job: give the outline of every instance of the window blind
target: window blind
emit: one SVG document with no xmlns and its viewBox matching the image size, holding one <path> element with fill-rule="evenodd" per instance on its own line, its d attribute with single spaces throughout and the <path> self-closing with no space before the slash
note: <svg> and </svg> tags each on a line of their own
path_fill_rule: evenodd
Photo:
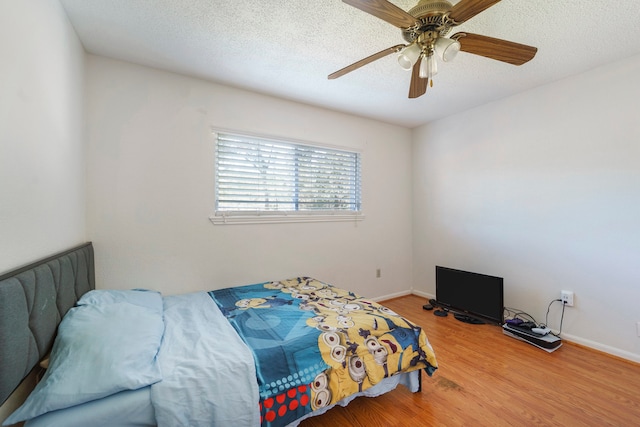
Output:
<svg viewBox="0 0 640 427">
<path fill-rule="evenodd" d="M 265 212 L 292 212 L 323 213 L 338 211 L 352 211 L 359 212 L 361 208 L 361 173 L 360 154 L 355 152 L 224 133 L 218 133 L 216 144 L 216 212 L 258 213 Z"/>
</svg>

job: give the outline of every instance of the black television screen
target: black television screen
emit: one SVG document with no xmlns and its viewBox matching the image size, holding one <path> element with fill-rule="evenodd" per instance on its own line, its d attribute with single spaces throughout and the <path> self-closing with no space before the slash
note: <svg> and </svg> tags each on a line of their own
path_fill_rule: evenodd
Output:
<svg viewBox="0 0 640 427">
<path fill-rule="evenodd" d="M 471 320 L 476 319 L 491 323 L 502 324 L 504 311 L 503 286 L 503 278 L 438 266 L 436 266 L 436 300 L 438 305 L 461 315 L 456 317 L 460 320 L 474 322 Z"/>
</svg>

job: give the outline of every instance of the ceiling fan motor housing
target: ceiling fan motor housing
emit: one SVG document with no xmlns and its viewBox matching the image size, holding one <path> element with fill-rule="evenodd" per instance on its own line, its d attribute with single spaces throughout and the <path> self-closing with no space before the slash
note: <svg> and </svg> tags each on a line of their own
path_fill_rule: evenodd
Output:
<svg viewBox="0 0 640 427">
<path fill-rule="evenodd" d="M 443 37 L 450 31 L 451 27 L 446 16 L 452 10 L 452 5 L 449 1 L 427 0 L 420 0 L 418 4 L 407 12 L 416 18 L 420 21 L 421 25 L 414 27 L 402 30 L 403 37 L 407 42 L 412 43 L 417 40 L 420 35 L 429 32 L 433 32 L 435 38 L 439 37 Z"/>
</svg>

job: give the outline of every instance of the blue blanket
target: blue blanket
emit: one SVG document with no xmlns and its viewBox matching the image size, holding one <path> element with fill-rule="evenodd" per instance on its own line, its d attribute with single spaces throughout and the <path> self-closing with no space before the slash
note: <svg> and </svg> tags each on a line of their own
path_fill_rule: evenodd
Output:
<svg viewBox="0 0 640 427">
<path fill-rule="evenodd" d="M 212 291 L 208 293 L 253 353 L 260 396 L 261 422 L 263 426 L 284 426 L 309 413 L 333 404 L 351 395 L 367 389 L 396 373 L 424 369 L 430 376 L 437 367 L 435 356 L 423 330 L 385 307 L 352 293 L 308 277 L 299 277 L 293 279 Z"/>
<path fill-rule="evenodd" d="M 270 282 L 208 292 L 224 314 L 254 354 L 260 395 L 262 399 L 273 397 L 291 388 L 310 384 L 318 374 L 330 367 L 324 362 L 317 342 L 322 331 L 307 326 L 307 320 L 314 316 L 313 312 L 300 309 L 301 300 L 279 290 L 268 286 Z"/>
</svg>

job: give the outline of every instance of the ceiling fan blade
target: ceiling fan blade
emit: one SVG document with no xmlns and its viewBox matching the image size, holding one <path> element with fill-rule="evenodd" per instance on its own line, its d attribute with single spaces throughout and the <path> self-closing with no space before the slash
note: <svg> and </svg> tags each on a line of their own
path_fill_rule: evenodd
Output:
<svg viewBox="0 0 640 427">
<path fill-rule="evenodd" d="M 420 57 L 416 62 L 413 67 L 410 85 L 409 92 L 409 98 L 417 98 L 421 96 L 426 93 L 427 88 L 428 84 L 428 79 L 419 77 L 419 73 L 420 65 L 422 58 Z"/>
<path fill-rule="evenodd" d="M 379 18 L 399 28 L 408 28 L 416 25 L 418 21 L 411 15 L 402 9 L 391 3 L 385 0 L 343 0 L 343 2 Z"/>
<path fill-rule="evenodd" d="M 459 41 L 461 45 L 461 51 L 478 55 L 515 65 L 521 65 L 532 59 L 537 54 L 537 48 L 513 42 L 481 35 L 460 32 L 450 37 Z"/>
<path fill-rule="evenodd" d="M 462 0 L 454 5 L 451 10 L 449 17 L 454 20 L 458 25 L 466 21 L 490 7 L 501 1 L 499 0 Z"/>
<path fill-rule="evenodd" d="M 400 44 L 388 48 L 360 60 L 329 75 L 327 79 L 335 79 L 342 76 L 363 66 L 369 63 L 393 53 L 399 52 L 406 45 Z"/>
</svg>

